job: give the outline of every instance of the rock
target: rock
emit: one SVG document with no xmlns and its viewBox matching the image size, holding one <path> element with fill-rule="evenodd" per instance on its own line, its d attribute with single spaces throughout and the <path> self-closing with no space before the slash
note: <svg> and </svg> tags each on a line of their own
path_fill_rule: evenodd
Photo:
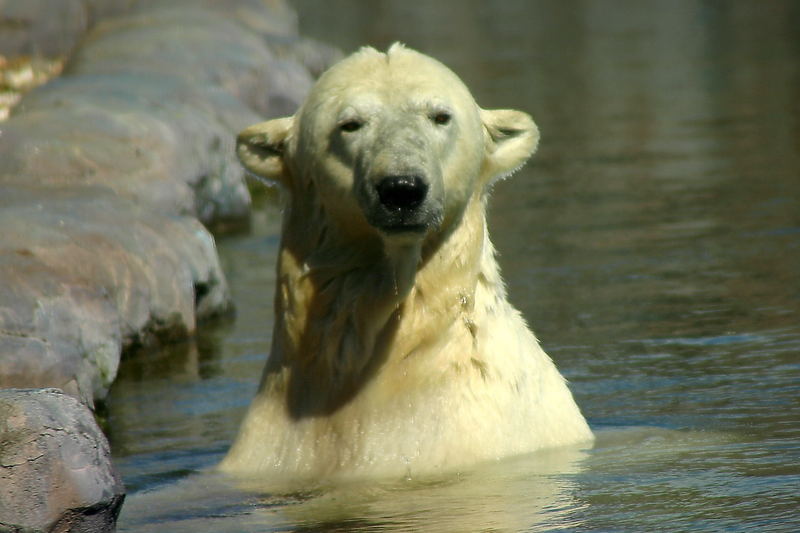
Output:
<svg viewBox="0 0 800 533">
<path fill-rule="evenodd" d="M 199 320 L 230 310 L 230 296 L 210 232 L 203 226 L 244 222 L 249 216 L 250 196 L 233 148 L 237 131 L 264 118 L 293 113 L 311 86 L 312 76 L 338 57 L 334 50 L 297 37 L 297 17 L 283 0 L 62 0 L 0 0 L 0 54 L 69 55 L 63 76 L 25 95 L 0 130 L 0 387 L 58 387 L 64 391 L 0 390 L 0 531 L 111 531 L 123 497 L 122 487 L 108 460 L 108 445 L 88 411 L 71 396 L 90 406 L 103 397 L 116 376 L 122 351 L 134 345 L 192 335 Z"/>
<path fill-rule="evenodd" d="M 121 15 L 130 10 L 131 6 L 131 0 L 83 0 L 83 4 L 85 5 L 91 26 L 102 19 Z"/>
<path fill-rule="evenodd" d="M 54 57 L 67 55 L 74 47 L 87 29 L 89 24 L 88 15 L 85 5 L 81 0 L 62 0 L 58 2 L 47 0 L 0 0 L 0 54 L 9 57 L 20 55 Z"/>
<path fill-rule="evenodd" d="M 91 405 L 94 398 L 103 398 L 116 373 L 123 348 L 161 336 L 181 337 L 195 331 L 196 320 L 226 311 L 231 302 L 212 237 L 194 218 L 158 215 L 101 187 L 49 187 L 45 196 L 40 188 L 5 185 L 0 204 L 0 280 L 0 386 L 58 386 Z"/>
<path fill-rule="evenodd" d="M 90 410 L 75 399 L 56 389 L 30 390 L 0 390 L 0 530 L 35 532 L 112 532 L 124 498 L 124 489 L 121 479 L 112 464 L 108 442 L 96 423 Z"/>
<path fill-rule="evenodd" d="M 45 186 L 102 185 L 122 196 L 162 213 L 192 215 L 207 223 L 247 219 L 251 199 L 234 152 L 234 131 L 259 119 L 258 115 L 228 93 L 205 86 L 190 85 L 176 77 L 119 74 L 61 78 L 29 93 L 2 129 L 0 148 L 0 183 L 20 185 L 34 183 Z"/>
<path fill-rule="evenodd" d="M 291 114 L 302 101 L 312 83 L 312 77 L 304 66 L 297 62 L 279 60 L 266 44 L 267 36 L 249 31 L 239 18 L 228 13 L 238 13 L 234 5 L 228 10 L 210 9 L 197 2 L 168 2 L 146 9 L 139 9 L 126 16 L 102 21 L 88 36 L 64 72 L 69 75 L 121 74 L 151 77 L 176 76 L 196 87 L 214 87 L 223 90 L 262 114 Z M 300 43 L 300 38 L 282 36 L 286 39 Z M 292 84 L 284 83 L 284 78 L 292 79 Z M 253 2 L 240 2 L 246 6 Z"/>
<path fill-rule="evenodd" d="M 198 9 L 213 13 L 215 18 L 223 18 L 229 20 L 246 29 L 251 33 L 260 36 L 273 36 L 278 35 L 296 38 L 298 33 L 298 18 L 296 13 L 285 0 L 171 0 L 167 2 L 160 0 L 137 0 L 132 7 L 132 13 L 149 13 L 159 17 L 164 13 L 172 11 L 184 12 L 188 10 Z"/>
<path fill-rule="evenodd" d="M 329 67 L 345 57 L 341 50 L 311 38 L 301 37 L 292 37 L 288 38 L 269 34 L 265 39 L 272 51 L 280 58 L 303 65 L 314 78 L 318 77 Z"/>
<path fill-rule="evenodd" d="M 120 355 L 127 347 L 158 338 L 177 338 L 192 334 L 199 319 L 228 311 L 230 299 L 211 236 L 200 224 L 240 223 L 249 217 L 250 195 L 234 152 L 235 132 L 267 115 L 292 113 L 312 82 L 308 70 L 288 53 L 279 58 L 271 52 L 267 37 L 284 39 L 287 50 L 296 31 L 296 18 L 283 2 L 254 0 L 230 2 L 182 0 L 167 3 L 139 0 L 122 13 L 117 0 L 86 0 L 92 19 L 112 13 L 122 15 L 98 21 L 69 61 L 65 75 L 25 95 L 8 120 L 0 126 L 0 280 L 0 386 L 59 387 L 90 405 L 105 395 L 117 372 Z M 0 0 L 0 14 L 11 9 Z M 26 8 L 35 14 L 38 2 Z"/>
</svg>

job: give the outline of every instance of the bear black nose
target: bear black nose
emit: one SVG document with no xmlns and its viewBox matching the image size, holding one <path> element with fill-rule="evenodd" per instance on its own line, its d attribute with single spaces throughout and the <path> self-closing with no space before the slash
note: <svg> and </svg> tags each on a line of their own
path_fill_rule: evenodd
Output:
<svg viewBox="0 0 800 533">
<path fill-rule="evenodd" d="M 391 210 L 410 210 L 419 206 L 424 200 L 428 191 L 428 184 L 424 181 L 422 177 L 414 175 L 385 176 L 377 185 L 377 192 L 382 205 Z"/>
</svg>

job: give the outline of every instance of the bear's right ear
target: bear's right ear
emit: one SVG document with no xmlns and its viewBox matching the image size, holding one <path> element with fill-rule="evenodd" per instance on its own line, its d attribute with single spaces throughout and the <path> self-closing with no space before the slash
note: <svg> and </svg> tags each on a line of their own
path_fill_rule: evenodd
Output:
<svg viewBox="0 0 800 533">
<path fill-rule="evenodd" d="M 237 137 L 237 156 L 247 171 L 257 178 L 269 180 L 275 182 L 284 182 L 286 178 L 285 174 L 284 151 L 295 117 L 285 117 L 256 124 L 245 129 Z"/>
<path fill-rule="evenodd" d="M 508 176 L 522 166 L 535 151 L 539 140 L 539 132 L 537 127 L 530 116 L 524 112 L 506 109 L 494 110 L 486 110 L 480 109 L 480 115 L 484 126 L 486 154 L 484 172 L 490 183 L 494 180 Z"/>
</svg>

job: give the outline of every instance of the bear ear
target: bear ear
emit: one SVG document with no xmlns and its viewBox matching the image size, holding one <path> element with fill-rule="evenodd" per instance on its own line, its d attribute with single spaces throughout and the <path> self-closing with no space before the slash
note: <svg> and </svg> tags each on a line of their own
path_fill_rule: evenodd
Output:
<svg viewBox="0 0 800 533">
<path fill-rule="evenodd" d="M 485 135 L 485 160 L 484 175 L 488 181 L 506 177 L 518 170 L 536 150 L 539 139 L 539 130 L 529 115 L 523 112 L 514 110 L 486 110 L 480 109 L 480 115 L 483 123 Z"/>
<path fill-rule="evenodd" d="M 259 179 L 264 179 L 274 182 L 284 182 L 286 178 L 286 170 L 283 157 L 287 141 L 294 121 L 294 117 L 285 117 L 256 124 L 245 129 L 237 137 L 237 156 L 247 171 Z"/>
</svg>

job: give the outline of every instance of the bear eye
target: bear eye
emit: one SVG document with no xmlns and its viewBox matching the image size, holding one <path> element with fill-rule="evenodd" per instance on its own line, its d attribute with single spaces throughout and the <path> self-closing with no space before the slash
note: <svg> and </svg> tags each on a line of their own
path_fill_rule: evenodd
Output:
<svg viewBox="0 0 800 533">
<path fill-rule="evenodd" d="M 353 132 L 358 130 L 362 127 L 363 123 L 360 121 L 355 119 L 351 119 L 344 122 L 339 125 L 339 129 L 344 132 Z"/>
<path fill-rule="evenodd" d="M 431 118 L 433 122 L 438 125 L 447 125 L 451 121 L 452 117 L 450 113 L 445 111 L 436 112 Z"/>
</svg>

